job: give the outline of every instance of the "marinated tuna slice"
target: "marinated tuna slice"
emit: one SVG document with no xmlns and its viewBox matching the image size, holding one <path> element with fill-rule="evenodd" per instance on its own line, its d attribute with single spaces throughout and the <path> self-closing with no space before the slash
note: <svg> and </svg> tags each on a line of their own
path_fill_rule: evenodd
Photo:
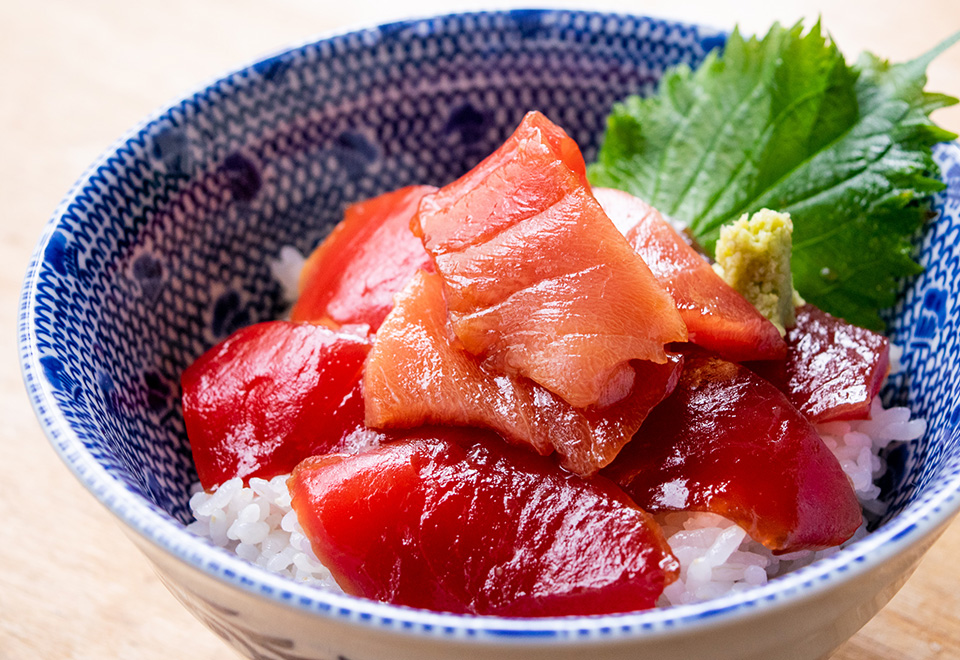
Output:
<svg viewBox="0 0 960 660">
<path fill-rule="evenodd" d="M 680 356 L 670 354 L 666 363 L 633 362 L 625 396 L 607 407 L 578 409 L 529 379 L 497 373 L 472 355 L 450 344 L 440 275 L 420 272 L 397 297 L 396 305 L 379 330 L 365 367 L 364 384 L 367 425 L 374 428 L 412 428 L 427 424 L 478 426 L 493 429 L 515 444 L 526 445 L 545 455 L 556 449 L 565 468 L 581 475 L 590 475 L 612 460 L 650 412 L 673 388 L 679 375 Z"/>
<path fill-rule="evenodd" d="M 881 335 L 834 317 L 810 304 L 806 304 L 796 309 L 796 325 L 786 333 L 788 352 L 785 360 L 748 365 L 783 391 L 794 405 L 810 420 L 817 423 L 835 420 L 866 418 L 869 413 L 871 402 L 878 394 L 889 369 L 889 342 Z"/>
<path fill-rule="evenodd" d="M 198 358 L 182 375 L 184 419 L 199 479 L 207 491 L 236 476 L 269 478 L 289 472 L 305 457 L 320 453 L 346 451 L 369 436 L 357 430 L 363 428 L 362 367 L 370 348 L 370 342 L 319 326 L 272 321 L 243 328 Z"/>
<path fill-rule="evenodd" d="M 679 566 L 655 522 L 609 481 L 599 477 L 588 481 L 567 473 L 545 458 L 508 445 L 492 434 L 474 429 L 446 429 L 383 445 L 366 453 L 311 458 L 298 465 L 288 482 L 295 512 L 316 554 L 347 593 L 395 604 L 454 613 L 527 617 L 605 614 L 653 608 L 664 587 L 676 579 Z"/>
<path fill-rule="evenodd" d="M 471 173 L 423 199 L 411 227 L 421 238 L 443 279 L 453 332 L 466 350 L 484 359 L 493 370 L 530 378 L 576 407 L 607 403 L 626 391 L 623 385 L 631 376 L 630 359 L 666 363 L 665 343 L 687 340 L 686 328 L 670 296 L 666 293 L 604 212 L 579 175 L 558 154 L 541 123 L 547 120 L 532 112 L 505 145 L 480 165 L 480 173 Z"/>
<path fill-rule="evenodd" d="M 686 354 L 683 371 L 674 393 L 650 414 L 637 434 L 603 473 L 619 484 L 646 511 L 706 511 L 722 515 L 742 526 L 753 538 L 777 553 L 828 548 L 847 540 L 861 524 L 861 511 L 855 493 L 840 465 L 809 422 L 790 403 L 778 389 L 746 368 L 710 354 Z"/>
<path fill-rule="evenodd" d="M 733 361 L 782 359 L 786 354 L 786 345 L 775 326 L 741 295 L 716 274 L 710 266 L 652 206 L 628 193 L 608 188 L 595 188 L 594 194 L 606 213 L 649 267 L 656 279 L 673 298 L 688 331 L 690 341 Z"/>
<path fill-rule="evenodd" d="M 291 312 L 291 320 L 326 323 L 335 327 L 350 324 L 366 324 L 374 332 L 392 307 L 392 298 L 418 269 L 430 266 L 431 261 L 420 240 L 410 232 L 410 222 L 422 197 L 437 189 L 430 186 L 410 186 L 349 206 L 343 220 L 309 257 L 301 272 L 299 297 Z"/>
</svg>

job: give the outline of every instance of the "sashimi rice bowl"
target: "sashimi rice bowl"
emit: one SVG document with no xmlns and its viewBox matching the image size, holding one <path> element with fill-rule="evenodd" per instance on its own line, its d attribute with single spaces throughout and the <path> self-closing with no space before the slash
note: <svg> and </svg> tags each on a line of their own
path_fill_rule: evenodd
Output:
<svg viewBox="0 0 960 660">
<path fill-rule="evenodd" d="M 960 400 L 956 378 L 960 148 L 927 114 L 956 100 L 922 92 L 925 67 L 949 42 L 910 62 L 893 66 L 868 55 L 851 65 L 817 26 L 776 27 L 755 39 L 652 18 L 531 9 L 418 19 L 332 36 L 234 72 L 135 128 L 85 174 L 47 226 L 24 283 L 19 342 L 26 385 L 47 436 L 79 479 L 125 523 L 172 593 L 216 633 L 249 657 L 286 658 L 824 658 L 889 600 L 960 508 Z"/>
</svg>

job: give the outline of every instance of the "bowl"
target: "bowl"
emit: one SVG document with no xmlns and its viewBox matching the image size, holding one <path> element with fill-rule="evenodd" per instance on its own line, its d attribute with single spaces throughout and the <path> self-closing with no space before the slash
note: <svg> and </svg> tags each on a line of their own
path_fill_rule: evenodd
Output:
<svg viewBox="0 0 960 660">
<path fill-rule="evenodd" d="M 398 22 L 332 36 L 289 50 L 227 75 L 144 122 L 121 139 L 82 176 L 48 224 L 30 263 L 20 302 L 19 345 L 24 380 L 41 425 L 59 454 L 80 481 L 123 523 L 124 529 L 155 565 L 161 580 L 190 611 L 243 654 L 258 658 L 348 660 L 458 658 L 804 659 L 825 657 L 890 599 L 960 507 L 960 398 L 957 297 L 960 287 L 960 146 L 942 143 L 934 152 L 948 186 L 933 202 L 938 215 L 917 245 L 926 271 L 904 285 L 903 296 L 890 314 L 889 336 L 906 351 L 883 392 L 884 402 L 908 406 L 929 423 L 923 440 L 893 449 L 883 495 L 891 511 L 866 538 L 829 557 L 756 589 L 698 604 L 621 615 L 526 620 L 439 614 L 327 593 L 276 577 L 187 532 L 189 487 L 196 479 L 179 405 L 179 372 L 200 353 L 242 325 L 283 315 L 289 304 L 271 266 L 286 244 L 307 252 L 331 229 L 347 203 L 413 183 L 442 184 L 463 173 L 504 140 L 528 109 L 539 109 L 565 128 L 581 146 L 588 161 L 594 158 L 610 105 L 629 93 L 650 93 L 665 67 L 682 61 L 694 66 L 726 37 L 714 29 L 649 18 L 562 10 L 522 10 L 453 15 Z"/>
</svg>

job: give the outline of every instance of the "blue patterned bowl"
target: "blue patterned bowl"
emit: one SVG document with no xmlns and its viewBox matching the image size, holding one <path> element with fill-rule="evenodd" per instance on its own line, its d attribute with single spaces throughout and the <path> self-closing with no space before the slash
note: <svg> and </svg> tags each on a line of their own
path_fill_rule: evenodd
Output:
<svg viewBox="0 0 960 660">
<path fill-rule="evenodd" d="M 646 18 L 540 10 L 458 15 L 396 23 L 327 38 L 238 70 L 162 112 L 127 134 L 81 178 L 49 223 L 30 264 L 22 295 L 19 332 L 23 376 L 39 419 L 55 448 L 84 485 L 123 522 L 174 594 L 217 633 L 250 657 L 346 659 L 418 658 L 817 658 L 829 653 L 889 599 L 960 506 L 960 399 L 957 395 L 960 277 L 960 147 L 942 144 L 935 153 L 950 187 L 934 201 L 940 214 L 921 243 L 926 273 L 909 283 L 891 319 L 892 340 L 907 350 L 884 395 L 930 420 L 924 440 L 891 453 L 894 470 L 885 491 L 894 512 L 870 536 L 832 557 L 755 590 L 697 605 L 615 616 L 527 621 L 442 615 L 318 592 L 269 574 L 187 533 L 189 484 L 196 480 L 179 408 L 179 373 L 194 357 L 241 325 L 281 315 L 286 303 L 268 265 L 288 243 L 306 253 L 327 232 L 349 202 L 413 183 L 441 184 L 462 173 L 500 144 L 528 109 L 540 109 L 568 130 L 592 159 L 611 103 L 629 93 L 650 91 L 669 63 L 696 63 L 725 37 L 713 30 Z"/>
</svg>

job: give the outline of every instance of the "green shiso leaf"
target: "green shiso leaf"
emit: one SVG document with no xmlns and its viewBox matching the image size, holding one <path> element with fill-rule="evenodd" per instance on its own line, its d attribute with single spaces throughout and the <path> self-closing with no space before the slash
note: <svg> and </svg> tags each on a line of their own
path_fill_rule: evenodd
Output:
<svg viewBox="0 0 960 660">
<path fill-rule="evenodd" d="M 711 53 L 696 71 L 680 66 L 664 74 L 656 97 L 629 97 L 613 108 L 598 159 L 588 170 L 593 185 L 619 188 L 642 198 L 673 218 L 688 224 L 697 240 L 712 253 L 720 225 L 765 207 L 790 213 L 794 222 L 794 283 L 803 297 L 826 311 L 868 328 L 883 328 L 877 311 L 894 304 L 898 279 L 922 270 L 913 259 L 910 238 L 926 219 L 927 208 L 919 201 L 943 187 L 930 151 L 933 144 L 957 137 L 929 121 L 929 112 L 958 102 L 956 98 L 924 92 L 926 67 L 934 57 L 960 39 L 960 32 L 916 60 L 893 65 L 867 53 L 852 67 L 816 24 L 805 34 L 801 23 L 787 29 L 776 24 L 763 39 L 745 39 L 734 30 L 721 54 Z"/>
</svg>

